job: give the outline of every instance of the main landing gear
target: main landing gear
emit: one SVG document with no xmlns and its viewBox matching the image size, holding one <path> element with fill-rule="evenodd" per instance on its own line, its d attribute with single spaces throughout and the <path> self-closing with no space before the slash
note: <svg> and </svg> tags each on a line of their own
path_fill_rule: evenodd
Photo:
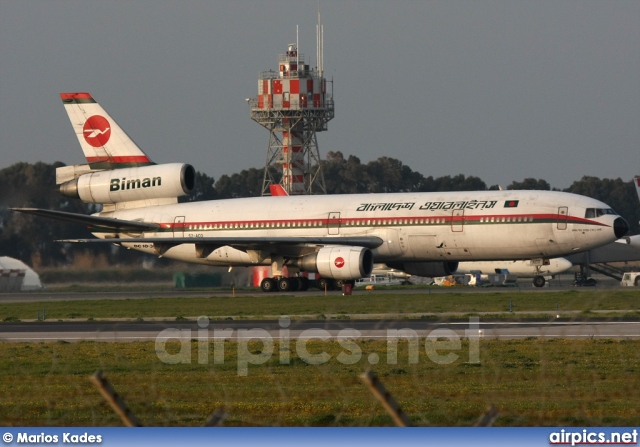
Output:
<svg viewBox="0 0 640 447">
<path fill-rule="evenodd" d="M 264 292 L 283 291 L 281 292 L 290 291 L 304 291 L 308 290 L 310 283 L 309 279 L 305 277 L 281 277 L 277 278 L 267 278 L 263 279 L 260 286 L 262 291 Z"/>
<path fill-rule="evenodd" d="M 280 291 L 284 292 L 291 291 L 305 291 L 309 289 L 311 282 L 308 278 L 303 276 L 299 269 L 293 265 L 289 265 L 287 260 L 284 256 L 272 255 L 271 270 L 272 277 L 268 277 L 262 280 L 260 286 L 263 292 L 269 292 Z M 352 287 L 356 281 L 337 280 L 329 278 L 318 278 L 315 283 L 320 290 L 328 290 L 341 289 L 345 283 L 349 283 Z"/>
<path fill-rule="evenodd" d="M 321 278 L 317 280 L 317 285 L 320 290 L 338 290 L 342 289 L 345 284 L 351 284 L 352 287 L 355 283 L 355 280 L 345 280 L 326 278 Z"/>
<path fill-rule="evenodd" d="M 262 280 L 260 286 L 260 287 L 263 292 L 270 292 L 279 291 L 283 292 L 292 291 L 307 291 L 311 285 L 311 281 L 305 277 L 278 277 L 274 278 L 270 277 Z M 336 280 L 329 278 L 319 278 L 316 282 L 317 287 L 321 290 L 340 290 L 346 283 L 350 283 L 353 287 L 355 281 Z"/>
</svg>

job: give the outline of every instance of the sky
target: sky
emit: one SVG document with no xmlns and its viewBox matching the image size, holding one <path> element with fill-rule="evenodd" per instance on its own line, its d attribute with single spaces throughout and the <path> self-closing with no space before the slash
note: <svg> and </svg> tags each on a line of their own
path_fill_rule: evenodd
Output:
<svg viewBox="0 0 640 447">
<path fill-rule="evenodd" d="M 640 2 L 636 0 L 597 1 L 593 0 L 443 0 L 207 0 L 0 0 L 0 169 L 18 162 L 83 164 L 83 157 L 58 93 L 88 91 L 156 163 L 186 162 L 215 179 L 253 167 L 264 168 L 270 133 L 252 119 L 245 98 L 257 97 L 259 72 L 278 68 L 278 57 L 298 35 L 299 51 L 312 68 L 316 63 L 316 22 L 319 3 L 324 29 L 324 74 L 333 84 L 335 117 L 317 138 L 321 159 L 331 150 L 357 156 L 364 163 L 386 156 L 398 159 L 413 170 L 432 177 L 461 174 L 480 177 L 488 185 L 503 185 L 529 178 L 544 179 L 557 188 L 565 188 L 586 175 L 627 180 L 640 173 Z"/>
</svg>

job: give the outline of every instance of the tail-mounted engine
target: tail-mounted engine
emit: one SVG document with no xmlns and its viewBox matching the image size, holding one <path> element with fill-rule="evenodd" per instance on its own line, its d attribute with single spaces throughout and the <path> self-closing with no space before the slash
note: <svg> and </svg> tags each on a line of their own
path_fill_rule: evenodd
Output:
<svg viewBox="0 0 640 447">
<path fill-rule="evenodd" d="M 59 185 L 58 189 L 60 193 L 68 197 L 79 198 L 83 201 L 89 203 L 110 204 L 150 199 L 176 198 L 191 192 L 195 186 L 195 170 L 191 165 L 176 163 L 91 172 L 83 174 L 72 180 L 67 181 Z"/>
<path fill-rule="evenodd" d="M 373 268 L 373 254 L 369 248 L 348 246 L 342 246 L 338 247 L 329 247 L 321 248 L 317 253 L 306 256 L 299 260 L 298 265 L 302 271 L 319 273 L 322 277 L 345 280 L 350 280 L 362 278 L 370 275 Z"/>
</svg>

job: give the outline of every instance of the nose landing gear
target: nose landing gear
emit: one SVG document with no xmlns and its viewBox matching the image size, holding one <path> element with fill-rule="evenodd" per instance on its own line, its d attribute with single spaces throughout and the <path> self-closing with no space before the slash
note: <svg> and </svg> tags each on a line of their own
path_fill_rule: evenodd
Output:
<svg viewBox="0 0 640 447">
<path fill-rule="evenodd" d="M 541 275 L 536 275 L 533 279 L 533 285 L 538 288 L 543 287 L 544 287 L 546 283 L 546 279 Z"/>
</svg>

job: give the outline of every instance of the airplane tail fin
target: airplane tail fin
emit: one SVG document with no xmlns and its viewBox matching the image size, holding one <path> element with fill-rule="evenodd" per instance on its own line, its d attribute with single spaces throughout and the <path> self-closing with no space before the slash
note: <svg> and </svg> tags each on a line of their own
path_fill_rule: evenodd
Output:
<svg viewBox="0 0 640 447">
<path fill-rule="evenodd" d="M 117 169 L 121 168 L 145 166 L 154 164 L 148 157 L 96 101 L 92 97 L 89 93 L 81 92 L 74 93 L 61 93 L 60 95 L 75 132 L 91 170 Z"/>
<path fill-rule="evenodd" d="M 289 195 L 286 191 L 281 184 L 270 184 L 269 187 L 271 196 L 287 196 Z"/>
</svg>

